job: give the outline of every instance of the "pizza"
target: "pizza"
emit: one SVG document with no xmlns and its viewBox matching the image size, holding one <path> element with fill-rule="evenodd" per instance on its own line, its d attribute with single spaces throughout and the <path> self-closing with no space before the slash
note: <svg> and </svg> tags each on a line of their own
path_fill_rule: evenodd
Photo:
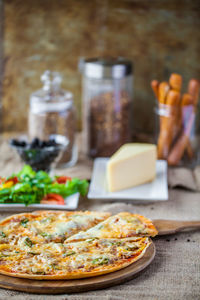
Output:
<svg viewBox="0 0 200 300">
<path fill-rule="evenodd" d="M 81 230 L 86 230 L 91 227 L 92 227 L 101 222 L 110 216 L 110 213 L 92 212 L 87 211 L 83 212 L 79 211 L 72 212 L 60 211 L 38 211 L 31 213 L 24 213 L 11 216 L 7 218 L 0 222 L 0 243 L 7 243 L 16 244 L 16 243 L 20 244 L 21 239 L 25 236 L 32 239 L 33 243 L 39 243 L 39 244 L 53 241 L 56 242 L 63 242 L 67 238 L 75 234 Z"/>
<path fill-rule="evenodd" d="M 149 236 L 154 237 L 158 233 L 155 227 L 151 221 L 143 216 L 137 214 L 133 214 L 126 212 L 122 212 L 118 214 L 108 218 L 104 221 L 86 231 L 82 231 L 70 237 L 66 242 L 73 240 L 82 240 L 95 237 L 102 238 L 124 238 L 134 236 Z"/>
<path fill-rule="evenodd" d="M 110 213 L 91 212 L 39 211 L 31 213 L 26 213 L 14 215 L 7 218 L 0 222 L 0 273 L 15 277 L 44 280 L 71 279 L 90 277 L 108 273 L 121 269 L 131 264 L 141 258 L 151 243 L 149 236 L 156 234 L 156 230 L 151 221 L 141 216 L 126 213 L 122 213 L 110 217 Z M 113 234 L 108 234 L 109 228 L 113 228 Z M 87 234 L 93 230 L 93 234 Z M 77 236 L 81 233 L 81 238 Z M 115 228 L 115 223 L 118 223 Z"/>
</svg>

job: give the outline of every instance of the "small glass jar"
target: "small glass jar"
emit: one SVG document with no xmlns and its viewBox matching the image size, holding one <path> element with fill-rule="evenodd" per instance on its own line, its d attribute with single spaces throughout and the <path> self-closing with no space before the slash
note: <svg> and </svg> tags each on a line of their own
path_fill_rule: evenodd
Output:
<svg viewBox="0 0 200 300">
<path fill-rule="evenodd" d="M 58 72 L 45 71 L 43 75 L 41 76 L 41 80 L 44 84 L 43 88 L 31 94 L 30 99 L 29 120 L 28 129 L 29 135 L 29 139 L 38 138 L 42 140 L 48 140 L 50 135 L 56 134 L 64 136 L 68 138 L 69 142 L 67 149 L 63 154 L 58 163 L 58 166 L 65 167 L 71 166 L 75 164 L 77 160 L 77 147 L 75 139 L 75 121 L 75 110 L 73 101 L 73 97 L 72 93 L 64 90 L 60 88 L 60 86 L 62 79 Z"/>
<path fill-rule="evenodd" d="M 123 144 L 131 141 L 131 121 L 132 105 L 133 87 L 132 64 L 131 62 L 124 59 L 104 59 L 99 58 L 95 59 L 88 59 L 81 62 L 81 70 L 83 74 L 82 88 L 83 134 L 83 151 L 89 156 L 93 158 L 98 157 L 109 157 Z"/>
<path fill-rule="evenodd" d="M 168 165 L 178 167 L 176 166 L 194 167 L 199 160 L 199 138 L 196 132 L 196 111 L 193 105 L 180 105 L 176 106 L 163 104 L 159 103 L 158 107 L 156 109 L 157 122 L 156 123 L 156 133 L 157 147 L 158 159 L 163 159 L 168 161 Z"/>
</svg>

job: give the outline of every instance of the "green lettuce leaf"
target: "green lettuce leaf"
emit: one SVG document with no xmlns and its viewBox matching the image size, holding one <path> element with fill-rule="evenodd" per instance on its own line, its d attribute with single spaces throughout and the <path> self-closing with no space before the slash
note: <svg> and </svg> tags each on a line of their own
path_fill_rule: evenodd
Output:
<svg viewBox="0 0 200 300">
<path fill-rule="evenodd" d="M 55 182 L 55 178 L 51 178 L 46 172 L 42 171 L 37 172 L 33 171 L 29 165 L 25 165 L 21 171 L 17 174 L 12 176 L 17 176 L 19 182 L 10 188 L 6 188 L 0 189 L 0 203 L 24 203 L 26 206 L 31 204 L 38 203 L 48 194 L 51 193 L 59 194 L 64 198 L 78 192 L 83 196 L 85 196 L 87 192 L 88 188 L 88 182 L 85 180 L 81 180 L 77 178 L 73 178 L 70 182 L 70 180 L 65 184 L 60 184 Z"/>
</svg>

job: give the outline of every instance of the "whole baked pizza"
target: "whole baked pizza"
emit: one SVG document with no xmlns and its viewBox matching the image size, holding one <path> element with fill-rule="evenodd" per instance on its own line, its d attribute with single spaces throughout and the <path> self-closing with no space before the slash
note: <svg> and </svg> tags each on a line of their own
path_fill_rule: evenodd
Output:
<svg viewBox="0 0 200 300">
<path fill-rule="evenodd" d="M 75 212 L 57 211 L 37 211 L 32 213 L 24 213 L 11 216 L 5 219 L 0 222 L 0 273 L 11 276 L 24 278 L 45 280 L 67 279 L 90 277 L 116 271 L 129 265 L 141 258 L 151 243 L 150 236 L 155 236 L 158 232 L 150 220 L 142 216 L 125 212 L 112 216 L 108 213 L 100 212 L 79 211 Z"/>
</svg>

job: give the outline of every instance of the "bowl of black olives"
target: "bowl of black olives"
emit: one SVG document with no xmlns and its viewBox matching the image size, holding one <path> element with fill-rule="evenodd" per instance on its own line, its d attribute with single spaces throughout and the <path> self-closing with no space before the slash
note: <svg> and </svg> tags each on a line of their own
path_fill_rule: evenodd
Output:
<svg viewBox="0 0 200 300">
<path fill-rule="evenodd" d="M 29 142 L 27 136 L 22 135 L 16 139 L 10 139 L 10 146 L 16 150 L 20 157 L 23 162 L 31 166 L 33 170 L 37 171 L 42 170 L 48 172 L 53 168 L 54 168 L 61 157 L 64 151 L 66 151 L 69 144 L 69 140 L 65 137 L 61 135 L 50 135 L 48 140 L 40 140 L 39 138 L 35 138 Z"/>
</svg>

